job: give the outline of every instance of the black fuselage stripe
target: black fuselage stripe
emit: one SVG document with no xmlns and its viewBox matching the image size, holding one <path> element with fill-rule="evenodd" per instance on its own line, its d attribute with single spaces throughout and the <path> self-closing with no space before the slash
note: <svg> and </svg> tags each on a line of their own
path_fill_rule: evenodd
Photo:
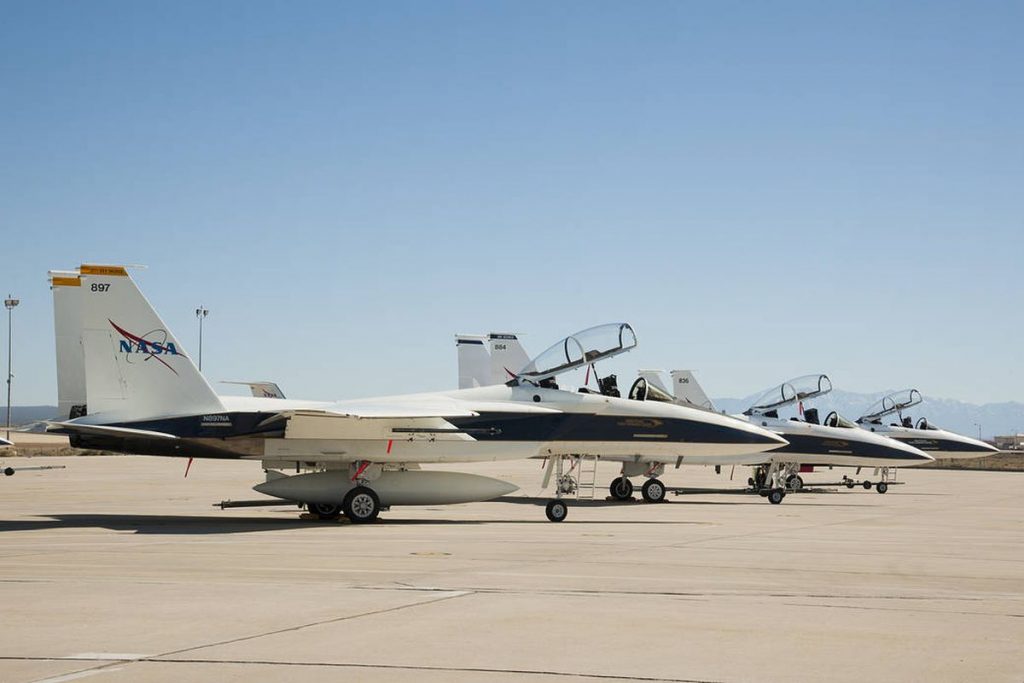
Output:
<svg viewBox="0 0 1024 683">
<path fill-rule="evenodd" d="M 782 436 L 788 440 L 790 444 L 772 452 L 779 454 L 794 453 L 814 455 L 827 455 L 902 460 L 923 460 L 922 456 L 917 456 L 904 450 L 855 440 L 847 440 L 837 437 L 813 435 L 785 434 Z"/>
<path fill-rule="evenodd" d="M 995 452 L 988 448 L 973 444 L 953 440 L 943 439 L 928 439 L 920 437 L 900 436 L 892 436 L 902 442 L 915 447 L 923 451 L 934 451 L 957 452 L 971 453 L 986 452 Z"/>
<path fill-rule="evenodd" d="M 478 441 L 616 442 L 647 441 L 702 443 L 741 444 L 773 444 L 770 438 L 743 429 L 691 420 L 621 415 L 599 415 L 580 413 L 557 413 L 533 414 L 490 412 L 476 416 L 446 418 L 458 430 L 470 430 Z M 218 438 L 248 436 L 258 437 L 268 432 L 281 430 L 280 422 L 265 428 L 258 427 L 275 413 L 230 412 L 217 415 L 196 415 L 116 424 L 115 426 L 167 433 L 183 438 Z M 229 418 L 226 423 L 220 416 Z"/>
</svg>

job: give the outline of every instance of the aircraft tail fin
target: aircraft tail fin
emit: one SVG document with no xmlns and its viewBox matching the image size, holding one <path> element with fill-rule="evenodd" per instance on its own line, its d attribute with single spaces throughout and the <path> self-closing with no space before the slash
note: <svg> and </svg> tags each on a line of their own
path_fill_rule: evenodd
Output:
<svg viewBox="0 0 1024 683">
<path fill-rule="evenodd" d="M 671 374 L 675 397 L 680 401 L 711 410 L 715 410 L 715 406 L 706 394 L 696 379 L 692 371 L 688 370 L 673 370 Z"/>
<path fill-rule="evenodd" d="M 516 334 L 508 333 L 493 333 L 487 334 L 487 342 L 490 355 L 491 384 L 503 384 L 514 378 L 516 373 L 524 369 L 530 362 L 530 358 L 519 341 Z"/>
<path fill-rule="evenodd" d="M 49 276 L 53 296 L 58 390 L 58 408 L 61 419 L 73 419 L 87 414 L 85 367 L 82 344 L 82 308 L 81 281 L 79 273 L 75 271 L 50 271 Z"/>
<path fill-rule="evenodd" d="M 503 384 L 515 377 L 515 373 L 526 367 L 530 360 L 515 334 L 509 333 L 490 333 L 486 335 L 456 335 L 456 342 L 458 351 L 459 389 Z"/>
<path fill-rule="evenodd" d="M 83 345 L 87 402 L 90 413 L 106 413 L 113 419 L 130 420 L 172 415 L 223 412 L 222 403 L 180 344 L 138 288 L 123 266 L 83 265 L 79 268 Z"/>
<path fill-rule="evenodd" d="M 490 356 L 485 337 L 478 335 L 456 335 L 456 340 L 458 359 L 458 389 L 474 388 L 494 384 L 490 380 Z"/>
</svg>

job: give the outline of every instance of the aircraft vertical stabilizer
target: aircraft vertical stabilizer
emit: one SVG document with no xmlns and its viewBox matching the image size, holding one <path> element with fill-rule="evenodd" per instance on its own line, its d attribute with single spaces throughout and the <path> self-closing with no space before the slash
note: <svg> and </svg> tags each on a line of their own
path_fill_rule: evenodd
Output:
<svg viewBox="0 0 1024 683">
<path fill-rule="evenodd" d="M 714 410 L 714 405 L 702 388 L 696 379 L 692 371 L 688 370 L 673 370 L 671 374 L 674 392 L 675 397 L 679 400 L 692 404 L 699 407 Z"/>
<path fill-rule="evenodd" d="M 82 321 L 81 312 L 82 302 L 80 277 L 77 271 L 51 271 L 49 275 L 53 295 L 57 369 L 59 415 L 61 419 L 77 418 L 85 414 L 87 403 L 85 369 L 81 339 Z"/>
<path fill-rule="evenodd" d="M 523 369 L 530 363 L 530 359 L 518 339 L 517 335 L 510 333 L 495 333 L 491 332 L 487 337 L 491 361 L 491 380 L 488 384 L 503 384 L 514 378 L 516 373 Z"/>
<path fill-rule="evenodd" d="M 170 415 L 223 412 L 223 405 L 190 358 L 122 266 L 82 265 L 80 269 L 82 312 L 82 340 L 85 362 L 87 401 L 90 414 L 103 413 L 126 420 Z"/>
<path fill-rule="evenodd" d="M 477 335 L 457 335 L 456 339 L 458 359 L 458 389 L 465 389 L 491 385 L 490 376 L 490 359 L 485 337 Z"/>
</svg>

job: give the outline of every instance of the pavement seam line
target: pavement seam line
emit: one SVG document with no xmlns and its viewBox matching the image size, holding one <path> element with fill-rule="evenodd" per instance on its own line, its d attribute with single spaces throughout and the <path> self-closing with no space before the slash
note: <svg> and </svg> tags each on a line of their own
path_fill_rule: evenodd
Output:
<svg viewBox="0 0 1024 683">
<path fill-rule="evenodd" d="M 393 670 L 463 672 L 586 678 L 621 681 L 641 681 L 645 683 L 720 683 L 712 679 L 669 678 L 570 672 L 490 668 L 484 667 L 446 667 L 419 665 L 378 664 L 321 662 L 290 662 L 266 660 L 221 660 L 186 658 L 180 659 L 157 659 L 149 657 L 138 659 L 112 661 L 97 667 L 81 670 L 68 675 L 104 669 L 112 666 L 137 663 L 172 664 L 223 664 L 265 666 L 386 669 Z M 0 656 L 0 660 L 31 661 L 80 661 L 73 658 Z"/>
<path fill-rule="evenodd" d="M 448 595 L 434 599 L 411 603 L 389 608 L 332 618 L 323 620 L 251 635 L 239 637 L 217 642 L 204 644 L 158 654 L 137 661 L 164 661 L 159 659 L 203 649 L 222 646 L 270 636 L 302 630 L 308 628 L 371 616 L 381 615 L 416 607 L 428 605 L 473 595 L 473 591 L 452 591 L 455 595 Z"/>
</svg>

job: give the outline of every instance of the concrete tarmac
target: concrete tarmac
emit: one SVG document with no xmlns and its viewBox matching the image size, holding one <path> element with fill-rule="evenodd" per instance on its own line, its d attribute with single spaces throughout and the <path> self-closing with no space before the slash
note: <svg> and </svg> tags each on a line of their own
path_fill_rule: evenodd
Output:
<svg viewBox="0 0 1024 683">
<path fill-rule="evenodd" d="M 571 508 L 566 523 L 548 523 L 541 507 L 500 503 L 393 509 L 372 525 L 305 521 L 294 507 L 214 509 L 211 502 L 258 497 L 249 488 L 262 478 L 258 463 L 195 461 L 186 480 L 184 460 L 138 457 L 47 458 L 68 468 L 0 478 L 0 681 L 317 681 L 573 681 L 807 681 L 836 680 L 1023 681 L 1024 666 L 1024 474 L 907 470 L 885 496 L 861 489 L 790 495 L 777 507 L 756 496 L 705 491 L 671 498 L 665 503 Z M 541 463 L 526 461 L 450 468 L 507 478 L 529 495 L 539 494 Z M 728 487 L 728 473 L 693 467 L 670 472 L 662 479 L 671 486 Z M 835 481 L 843 470 L 805 476 L 808 481 Z M 603 486 L 614 476 L 615 466 L 606 462 L 598 473 Z M 737 467 L 735 486 L 748 471 Z"/>
</svg>

